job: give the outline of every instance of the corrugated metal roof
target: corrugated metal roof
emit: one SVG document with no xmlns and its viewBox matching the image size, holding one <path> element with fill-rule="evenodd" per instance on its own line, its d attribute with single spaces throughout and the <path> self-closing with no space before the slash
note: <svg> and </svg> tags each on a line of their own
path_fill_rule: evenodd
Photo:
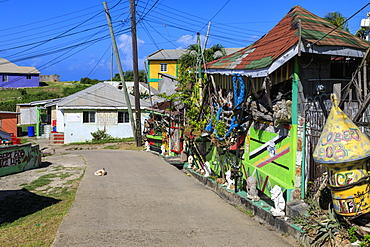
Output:
<svg viewBox="0 0 370 247">
<path fill-rule="evenodd" d="M 338 54 L 348 55 L 349 50 L 355 50 L 352 56 L 361 56 L 369 46 L 369 43 L 351 34 L 339 29 L 334 30 L 335 26 L 299 6 L 294 6 L 288 13 L 277 25 L 264 36 L 253 44 L 242 49 L 232 54 L 206 64 L 207 70 L 212 73 L 220 72 L 220 70 L 236 71 L 255 71 L 267 68 L 284 55 L 287 57 L 278 62 L 280 65 L 275 65 L 274 69 L 278 68 L 282 64 L 298 53 L 298 41 L 299 37 L 298 26 L 298 20 L 301 20 L 301 34 L 303 46 L 303 52 L 312 52 L 317 53 L 318 49 L 322 53 L 326 49 L 327 54 L 333 53 Z M 307 44 L 311 44 L 322 38 L 324 38 L 319 41 L 313 46 L 307 46 Z M 266 74 L 273 72 L 271 69 L 264 72 Z M 332 32 L 328 36 L 324 37 L 328 32 Z M 322 48 L 330 46 L 332 48 Z M 338 48 L 333 49 L 334 45 Z"/>
<path fill-rule="evenodd" d="M 14 114 L 18 115 L 21 113 L 17 112 L 4 111 L 0 111 L 0 114 Z"/>
<path fill-rule="evenodd" d="M 147 60 L 177 60 L 184 54 L 189 50 L 185 49 L 172 49 L 166 50 L 162 49 L 153 53 L 148 56 Z M 226 55 L 228 55 L 235 52 L 236 51 L 242 49 L 240 48 L 224 48 L 226 53 Z"/>
<path fill-rule="evenodd" d="M 18 66 L 15 64 L 3 58 L 0 58 L 0 73 L 20 74 L 40 74 L 40 72 L 34 67 Z"/>
<path fill-rule="evenodd" d="M 176 60 L 180 58 L 182 54 L 186 53 L 186 50 L 184 49 L 170 49 L 166 50 L 162 49 L 153 53 L 148 56 L 147 60 Z"/>
<path fill-rule="evenodd" d="M 66 97 L 58 102 L 57 103 L 58 107 L 62 109 L 100 109 L 127 109 L 127 106 L 124 93 L 120 90 L 109 84 L 105 83 L 98 83 L 88 88 L 76 93 Z M 146 102 L 140 100 L 140 108 L 145 108 L 151 105 Z M 135 105 L 135 99 L 133 95 L 129 95 L 130 102 L 133 109 Z"/>
</svg>

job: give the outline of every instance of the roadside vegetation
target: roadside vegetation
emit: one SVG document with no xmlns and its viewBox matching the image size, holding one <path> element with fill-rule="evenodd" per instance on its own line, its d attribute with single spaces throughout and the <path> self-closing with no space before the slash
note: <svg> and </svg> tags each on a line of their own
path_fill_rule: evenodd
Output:
<svg viewBox="0 0 370 247">
<path fill-rule="evenodd" d="M 72 94 L 82 90 L 92 85 L 90 84 L 81 84 L 78 82 L 50 82 L 46 83 L 41 83 L 41 86 L 34 88 L 26 88 L 8 89 L 0 90 L 0 111 L 9 111 L 16 112 L 16 104 L 25 103 L 29 103 L 35 101 L 44 100 L 48 99 L 61 98 Z"/>
<path fill-rule="evenodd" d="M 78 185 L 83 176 L 85 167 L 68 167 L 60 166 L 54 167 L 52 173 L 41 170 L 37 172 L 46 173 L 37 179 L 27 184 L 22 184 L 23 188 L 21 190 L 13 191 L 11 195 L 0 198 L 0 207 L 2 214 L 0 218 L 0 246 L 51 246 L 54 240 L 63 218 L 74 201 Z M 81 175 L 77 178 L 73 179 L 68 179 L 76 169 L 80 170 Z M 57 186 L 51 186 L 52 181 L 59 180 L 63 182 Z"/>
</svg>

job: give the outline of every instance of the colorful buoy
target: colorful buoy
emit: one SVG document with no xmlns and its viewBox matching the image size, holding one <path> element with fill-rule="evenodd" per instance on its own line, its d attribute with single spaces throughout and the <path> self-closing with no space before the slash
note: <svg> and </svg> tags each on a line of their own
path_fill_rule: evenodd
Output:
<svg viewBox="0 0 370 247">
<path fill-rule="evenodd" d="M 317 162 L 322 164 L 328 168 L 329 176 L 329 187 L 331 191 L 334 210 L 340 215 L 349 216 L 355 216 L 370 212 L 370 190 L 367 167 L 368 158 L 370 155 L 370 142 L 367 136 L 363 134 L 359 128 L 346 116 L 338 106 L 336 95 L 332 94 L 331 98 L 333 105 L 317 145 L 313 154 L 313 159 Z"/>
</svg>

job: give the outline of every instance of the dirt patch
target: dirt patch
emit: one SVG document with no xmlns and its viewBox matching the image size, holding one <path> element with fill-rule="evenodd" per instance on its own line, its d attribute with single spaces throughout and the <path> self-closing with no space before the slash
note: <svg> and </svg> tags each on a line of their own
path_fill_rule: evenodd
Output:
<svg viewBox="0 0 370 247">
<path fill-rule="evenodd" d="M 12 191 L 21 190 L 32 182 L 47 174 L 54 174 L 48 178 L 52 181 L 50 183 L 44 187 L 37 188 L 36 190 L 45 190 L 46 193 L 49 188 L 62 188 L 67 187 L 72 185 L 68 181 L 74 180 L 78 178 L 83 175 L 86 165 L 84 158 L 82 156 L 75 154 L 58 154 L 42 158 L 42 163 L 41 167 L 25 171 L 18 173 L 0 177 L 0 200 L 7 196 L 6 191 Z"/>
</svg>

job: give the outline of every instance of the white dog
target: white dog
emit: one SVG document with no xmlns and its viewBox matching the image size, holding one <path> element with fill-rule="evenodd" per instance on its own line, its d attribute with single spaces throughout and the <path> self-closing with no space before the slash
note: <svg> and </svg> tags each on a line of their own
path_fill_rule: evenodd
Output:
<svg viewBox="0 0 370 247">
<path fill-rule="evenodd" d="M 282 211 L 285 209 L 285 200 L 284 200 L 281 188 L 277 185 L 275 185 L 270 191 L 271 195 L 271 199 L 275 202 L 274 203 L 275 208 L 271 208 L 270 212 L 271 212 L 273 216 L 284 216 L 286 212 Z"/>
<path fill-rule="evenodd" d="M 98 176 L 102 176 L 107 175 L 107 173 L 105 169 L 106 168 L 103 168 L 94 172 L 94 175 Z"/>
</svg>

